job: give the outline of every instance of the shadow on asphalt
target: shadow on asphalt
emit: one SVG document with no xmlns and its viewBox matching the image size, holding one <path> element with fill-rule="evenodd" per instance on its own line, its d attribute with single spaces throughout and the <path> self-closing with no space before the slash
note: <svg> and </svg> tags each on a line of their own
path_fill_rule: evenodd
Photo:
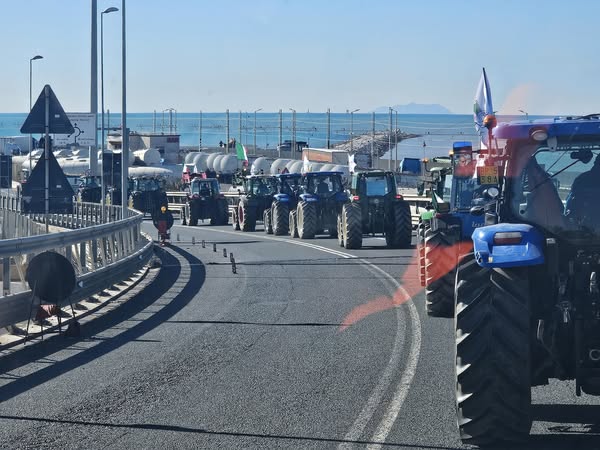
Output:
<svg viewBox="0 0 600 450">
<path fill-rule="evenodd" d="M 258 322 L 236 321 L 201 320 L 185 321 L 187 320 L 178 320 L 174 321 L 168 321 L 165 323 L 194 324 L 212 324 L 235 325 L 263 326 L 276 327 L 338 327 L 342 325 L 338 323 L 313 323 L 309 322 L 303 323 L 264 323 Z"/>
<path fill-rule="evenodd" d="M 181 272 L 181 263 L 176 257 L 167 251 L 161 251 L 159 255 L 164 266 L 155 279 L 142 290 L 127 301 L 97 318 L 82 325 L 81 330 L 83 339 L 98 340 L 94 336 L 114 327 L 121 326 L 125 330 L 115 336 L 102 341 L 93 347 L 84 349 L 66 359 L 58 361 L 51 360 L 49 356 L 66 349 L 76 347 L 77 340 L 69 339 L 56 335 L 43 342 L 27 346 L 0 358 L 0 375 L 11 376 L 6 373 L 30 363 L 46 359 L 50 364 L 42 369 L 18 378 L 0 387 L 0 402 L 5 401 L 72 370 L 82 366 L 128 343 L 136 340 L 141 336 L 167 321 L 189 303 L 204 284 L 206 271 L 200 260 L 189 253 L 176 247 L 168 248 L 183 257 L 190 264 L 190 279 L 171 302 L 146 319 L 137 323 L 128 321 L 133 317 L 160 299 L 178 279 Z M 126 325 L 136 323 L 130 327 Z"/>
<path fill-rule="evenodd" d="M 39 422 L 37 423 L 72 425 L 103 427 L 109 429 L 136 429 L 154 431 L 165 431 L 172 432 L 191 433 L 201 435 L 240 438 L 246 438 L 270 440 L 281 440 L 297 442 L 299 446 L 309 443 L 334 444 L 352 444 L 365 445 L 378 444 L 382 446 L 393 448 L 427 449 L 438 450 L 460 450 L 456 447 L 389 442 L 387 443 L 380 443 L 372 441 L 350 440 L 320 437 L 304 436 L 297 436 L 274 434 L 266 434 L 243 432 L 212 431 L 201 428 L 196 428 L 170 425 L 137 423 L 127 424 L 119 424 L 104 422 L 96 422 L 73 420 L 65 420 L 22 416 L 0 415 L 0 419 Z M 269 444 L 275 446 L 275 443 Z"/>
</svg>

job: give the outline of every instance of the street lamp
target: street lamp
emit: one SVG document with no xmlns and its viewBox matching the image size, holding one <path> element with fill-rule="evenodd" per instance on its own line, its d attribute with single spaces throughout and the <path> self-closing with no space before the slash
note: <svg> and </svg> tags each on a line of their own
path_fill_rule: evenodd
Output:
<svg viewBox="0 0 600 450">
<path fill-rule="evenodd" d="M 32 61 L 43 59 L 43 56 L 39 55 L 35 55 L 34 57 L 30 58 L 29 63 L 29 107 L 31 113 L 32 105 Z M 31 175 L 32 167 L 31 153 L 32 151 L 32 136 L 30 133 L 29 138 L 29 175 Z"/>
<path fill-rule="evenodd" d="M 361 109 L 356 109 L 352 111 L 350 111 L 351 119 L 350 142 L 350 153 L 353 154 L 353 113 L 358 111 Z"/>
<path fill-rule="evenodd" d="M 292 145 L 290 155 L 293 158 L 295 154 L 296 150 L 296 110 L 292 108 L 289 108 L 290 111 L 292 111 Z"/>
<path fill-rule="evenodd" d="M 256 149 L 257 141 L 256 143 L 257 133 L 257 112 L 262 111 L 262 108 L 260 108 L 254 111 L 254 150 L 253 152 L 255 156 L 256 154 Z"/>
<path fill-rule="evenodd" d="M 105 202 L 105 182 L 104 178 L 105 166 L 104 154 L 105 146 L 105 130 L 104 115 L 105 111 L 104 100 L 104 89 L 103 66 L 103 15 L 109 13 L 118 11 L 118 8 L 114 7 L 110 7 L 101 12 L 101 35 L 100 39 L 101 49 L 101 56 L 100 54 L 101 62 L 100 72 L 101 78 L 101 159 L 102 163 L 101 180 L 101 205 L 104 206 Z M 113 164 L 111 158 L 111 170 Z"/>
</svg>

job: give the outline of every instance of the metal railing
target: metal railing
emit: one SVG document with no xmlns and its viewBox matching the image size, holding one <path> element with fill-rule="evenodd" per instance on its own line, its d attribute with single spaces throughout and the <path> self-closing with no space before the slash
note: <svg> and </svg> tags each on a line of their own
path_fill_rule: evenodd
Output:
<svg viewBox="0 0 600 450">
<path fill-rule="evenodd" d="M 0 329 L 28 319 L 32 295 L 25 278 L 28 263 L 37 254 L 50 250 L 65 256 L 73 265 L 77 279 L 77 286 L 72 295 L 61 304 L 76 302 L 103 290 L 128 277 L 146 264 L 152 255 L 153 240 L 141 232 L 142 214 L 129 208 L 126 219 L 121 218 L 122 207 L 83 203 L 75 203 L 73 214 L 49 215 L 49 222 L 52 227 L 49 234 L 44 233 L 43 215 L 23 215 L 17 212 L 19 208 L 10 195 L 0 195 L 0 205 L 8 207 L 0 212 L 3 236 L 14 235 L 0 240 L 0 260 L 2 267 L 2 295 L 0 299 Z"/>
</svg>

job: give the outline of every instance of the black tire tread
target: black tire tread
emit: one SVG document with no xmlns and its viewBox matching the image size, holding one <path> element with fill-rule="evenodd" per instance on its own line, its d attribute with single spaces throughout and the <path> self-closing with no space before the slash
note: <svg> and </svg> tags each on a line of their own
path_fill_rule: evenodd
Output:
<svg viewBox="0 0 600 450">
<path fill-rule="evenodd" d="M 317 213 L 315 205 L 312 203 L 300 201 L 296 211 L 296 225 L 298 233 L 298 237 L 301 239 L 311 239 L 315 237 L 317 225 Z"/>
<path fill-rule="evenodd" d="M 526 268 L 492 269 L 480 268 L 471 253 L 463 260 L 458 269 L 456 287 L 456 390 L 458 426 L 463 442 L 478 445 L 496 445 L 507 442 L 521 442 L 527 439 L 531 426 L 531 369 L 529 291 L 529 283 Z"/>
<path fill-rule="evenodd" d="M 389 248 L 401 248 L 403 249 L 411 247 L 412 237 L 412 217 L 409 202 L 401 201 L 393 204 L 393 222 L 386 233 L 386 243 Z"/>
<path fill-rule="evenodd" d="M 277 202 L 273 202 L 271 210 L 272 212 L 272 224 L 273 233 L 278 236 L 287 235 L 289 232 L 289 206 L 287 203 Z"/>
<path fill-rule="evenodd" d="M 431 229 L 427 229 L 424 234 L 425 291 L 427 314 L 432 317 L 441 317 L 450 318 L 454 317 L 454 298 L 456 271 L 456 267 L 458 260 L 458 246 L 453 235 L 441 229 L 434 231 Z"/>
<path fill-rule="evenodd" d="M 344 244 L 346 249 L 360 249 L 362 246 L 362 239 L 363 235 L 362 230 L 362 215 L 359 203 L 345 203 L 342 208 L 342 225 L 344 237 Z"/>
</svg>

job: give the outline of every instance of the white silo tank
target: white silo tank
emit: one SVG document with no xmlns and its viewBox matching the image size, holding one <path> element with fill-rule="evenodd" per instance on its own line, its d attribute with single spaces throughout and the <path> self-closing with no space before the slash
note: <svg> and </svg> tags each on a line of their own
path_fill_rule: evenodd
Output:
<svg viewBox="0 0 600 450">
<path fill-rule="evenodd" d="M 208 169 L 212 170 L 216 170 L 214 168 L 214 160 L 221 154 L 219 153 L 210 153 L 206 161 L 206 165 Z"/>
<path fill-rule="evenodd" d="M 310 172 L 316 172 L 320 171 L 323 166 L 323 163 L 311 162 L 310 164 L 309 162 Z"/>
<path fill-rule="evenodd" d="M 264 157 L 258 157 L 253 163 L 251 167 L 251 174 L 260 174 L 261 170 L 262 170 L 264 174 L 270 174 L 271 162 Z"/>
<path fill-rule="evenodd" d="M 196 173 L 201 173 L 206 171 L 207 167 L 207 162 L 208 158 L 210 155 L 206 153 L 196 152 L 192 161 L 193 167 L 194 165 L 194 170 L 192 170 Z"/>
<path fill-rule="evenodd" d="M 147 165 L 160 165 L 162 157 L 159 151 L 155 148 L 150 148 L 148 149 L 137 150 L 133 152 L 134 156 L 138 158 L 142 161 Z"/>
<path fill-rule="evenodd" d="M 219 172 L 221 171 L 221 163 L 222 159 L 227 155 L 223 154 L 217 154 L 212 163 L 213 167 L 212 170 Z"/>
<path fill-rule="evenodd" d="M 328 171 L 332 171 L 335 166 L 335 164 L 326 163 L 328 164 L 324 164 L 320 169 L 320 171 L 324 171 L 322 172 Z"/>
<path fill-rule="evenodd" d="M 271 166 L 270 170 L 271 174 L 276 174 L 281 172 L 285 168 L 287 163 L 291 161 L 290 159 L 285 159 L 279 158 L 281 159 L 276 159 L 271 165 Z"/>
<path fill-rule="evenodd" d="M 241 162 L 238 163 L 237 155 L 224 155 L 220 162 L 220 171 L 224 174 L 233 174 L 237 170 L 240 165 L 241 167 Z"/>
<path fill-rule="evenodd" d="M 185 157 L 184 163 L 187 164 L 193 164 L 194 160 L 194 158 L 201 152 L 189 152 Z"/>
<path fill-rule="evenodd" d="M 297 160 L 291 164 L 291 165 L 289 169 L 288 169 L 290 173 L 302 173 L 303 165 L 303 161 Z"/>
</svg>

